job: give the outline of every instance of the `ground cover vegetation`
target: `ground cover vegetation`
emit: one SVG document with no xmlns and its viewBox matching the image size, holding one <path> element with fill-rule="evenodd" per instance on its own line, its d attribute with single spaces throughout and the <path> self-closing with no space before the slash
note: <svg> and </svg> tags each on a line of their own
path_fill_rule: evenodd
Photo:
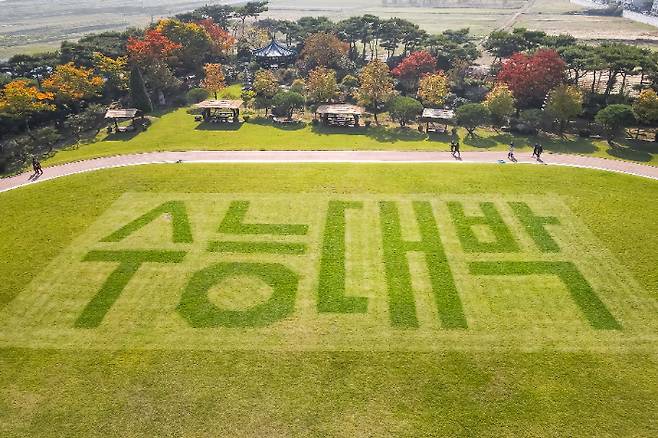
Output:
<svg viewBox="0 0 658 438">
<path fill-rule="evenodd" d="M 309 124 L 293 128 L 282 128 L 261 117 L 252 117 L 248 123 L 242 123 L 239 129 L 201 126 L 183 108 L 163 115 L 154 121 L 150 129 L 137 136 L 127 134 L 99 135 L 99 141 L 60 151 L 46 162 L 46 166 L 98 157 L 145 152 L 199 150 L 343 150 L 347 149 L 368 150 L 449 151 L 451 135 L 428 135 L 413 129 L 399 129 L 397 123 L 392 127 L 374 125 L 367 129 L 341 128 L 326 128 Z M 558 153 L 573 153 L 606 158 L 631 159 L 654 165 L 658 162 L 653 142 L 629 140 L 616 140 L 625 147 L 612 149 L 604 139 L 588 139 L 565 133 L 566 140 L 558 135 L 549 137 L 543 134 L 524 136 L 481 128 L 476 128 L 476 138 L 467 137 L 467 130 L 461 127 L 457 133 L 462 140 L 461 151 L 506 150 L 510 141 L 514 141 L 520 153 L 531 151 L 535 143 L 541 142 L 546 151 Z M 263 138 L 267 138 L 267 146 L 263 145 Z"/>
<path fill-rule="evenodd" d="M 658 59 L 652 51 L 622 43 L 582 44 L 570 35 L 553 35 L 521 28 L 491 32 L 483 46 L 495 59 L 492 65 L 477 65 L 481 52 L 468 29 L 451 30 L 432 36 L 413 23 L 400 18 L 383 19 L 369 15 L 333 22 L 325 17 L 303 17 L 296 21 L 259 18 L 268 8 L 267 2 L 253 2 L 240 6 L 207 6 L 156 23 L 143 30 L 89 35 L 78 42 L 63 44 L 60 52 L 15 56 L 5 65 L 6 77 L 0 96 L 0 164 L 4 172 L 18 171 L 33 156 L 48 156 L 61 148 L 81 147 L 62 156 L 72 158 L 124 151 L 152 150 L 151 131 L 166 129 L 162 121 L 149 131 L 98 136 L 103 124 L 102 112 L 108 107 L 138 107 L 153 118 L 209 97 L 230 96 L 244 100 L 243 123 L 226 131 L 200 126 L 204 139 L 184 129 L 167 131 L 168 142 L 154 147 L 162 149 L 220 148 L 231 142 L 235 147 L 278 148 L 250 136 L 269 123 L 262 112 L 300 121 L 300 125 L 287 127 L 284 133 L 269 132 L 263 139 L 298 132 L 299 140 L 287 143 L 291 148 L 331 148 L 345 137 L 327 140 L 332 131 L 302 124 L 314 122 L 313 111 L 322 103 L 343 102 L 363 105 L 372 115 L 341 148 L 369 148 L 373 138 L 380 148 L 391 148 L 390 139 L 401 149 L 431 148 L 456 139 L 426 134 L 418 119 L 423 106 L 457 110 L 455 122 L 467 131 L 472 147 L 504 148 L 504 141 L 490 141 L 502 132 L 501 140 L 524 135 L 520 142 L 558 143 L 560 150 L 593 153 L 603 148 L 602 155 L 648 162 L 655 161 L 655 124 L 658 119 L 656 86 Z M 265 68 L 253 59 L 252 51 L 266 44 L 271 37 L 278 38 L 298 52 L 297 62 L 274 69 Z"/>
<path fill-rule="evenodd" d="M 4 281 L 0 287 L 1 430 L 5 436 L 65 434 L 140 436 L 168 433 L 212 435 L 219 431 L 241 436 L 302 434 L 339 436 L 404 434 L 503 435 L 651 435 L 655 432 L 656 324 L 655 232 L 655 181 L 582 169 L 496 165 L 171 165 L 106 170 L 52 181 L 0 194 L 0 207 L 8 219 L 2 222 L 2 252 L 13 254 L 0 267 Z"/>
</svg>

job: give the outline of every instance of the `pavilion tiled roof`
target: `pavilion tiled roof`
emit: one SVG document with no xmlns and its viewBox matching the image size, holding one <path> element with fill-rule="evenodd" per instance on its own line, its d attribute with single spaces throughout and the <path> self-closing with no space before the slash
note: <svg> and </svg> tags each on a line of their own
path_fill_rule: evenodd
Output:
<svg viewBox="0 0 658 438">
<path fill-rule="evenodd" d="M 297 52 L 284 46 L 280 44 L 273 38 L 269 45 L 259 49 L 255 50 L 253 53 L 254 56 L 260 58 L 283 58 L 295 56 Z"/>
</svg>

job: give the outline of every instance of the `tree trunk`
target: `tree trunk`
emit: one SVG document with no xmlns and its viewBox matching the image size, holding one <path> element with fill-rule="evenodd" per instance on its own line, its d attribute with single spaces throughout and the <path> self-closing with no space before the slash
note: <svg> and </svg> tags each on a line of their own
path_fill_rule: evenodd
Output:
<svg viewBox="0 0 658 438">
<path fill-rule="evenodd" d="M 604 101 L 606 104 L 611 93 L 618 74 L 617 72 L 613 73 L 614 72 L 610 71 L 609 76 L 604 95 Z"/>
<path fill-rule="evenodd" d="M 595 92 L 597 76 L 596 71 L 597 70 L 593 71 L 593 78 L 591 88 L 591 93 L 594 94 Z"/>
</svg>

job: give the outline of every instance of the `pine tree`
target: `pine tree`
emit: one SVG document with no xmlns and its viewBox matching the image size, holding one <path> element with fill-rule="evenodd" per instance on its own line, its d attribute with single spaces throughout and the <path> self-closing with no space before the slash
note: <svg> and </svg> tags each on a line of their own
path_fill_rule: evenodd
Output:
<svg viewBox="0 0 658 438">
<path fill-rule="evenodd" d="M 140 69 L 136 66 L 134 66 L 131 72 L 130 83 L 130 93 L 133 104 L 136 108 L 142 110 L 145 114 L 153 111 L 152 103 L 149 95 L 147 92 Z"/>
</svg>

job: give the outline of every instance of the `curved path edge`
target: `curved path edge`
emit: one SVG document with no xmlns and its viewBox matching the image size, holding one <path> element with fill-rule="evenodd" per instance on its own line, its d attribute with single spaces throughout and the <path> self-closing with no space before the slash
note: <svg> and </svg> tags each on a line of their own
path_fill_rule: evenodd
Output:
<svg viewBox="0 0 658 438">
<path fill-rule="evenodd" d="M 516 156 L 518 162 L 514 163 L 501 159 L 506 158 L 506 153 L 500 151 L 484 152 L 464 152 L 460 161 L 456 159 L 448 152 L 376 151 L 186 151 L 182 152 L 159 152 L 132 154 L 105 157 L 68 163 L 44 168 L 44 174 L 37 178 L 28 172 L 6 178 L 0 179 L 0 193 L 20 187 L 65 176 L 102 169 L 150 164 L 181 163 L 397 163 L 451 163 L 462 164 L 466 163 L 493 164 L 534 164 L 553 165 L 588 168 L 627 174 L 658 180 L 658 167 L 631 162 L 613 160 L 602 158 L 563 154 L 545 154 L 541 163 L 526 154 Z"/>
</svg>

